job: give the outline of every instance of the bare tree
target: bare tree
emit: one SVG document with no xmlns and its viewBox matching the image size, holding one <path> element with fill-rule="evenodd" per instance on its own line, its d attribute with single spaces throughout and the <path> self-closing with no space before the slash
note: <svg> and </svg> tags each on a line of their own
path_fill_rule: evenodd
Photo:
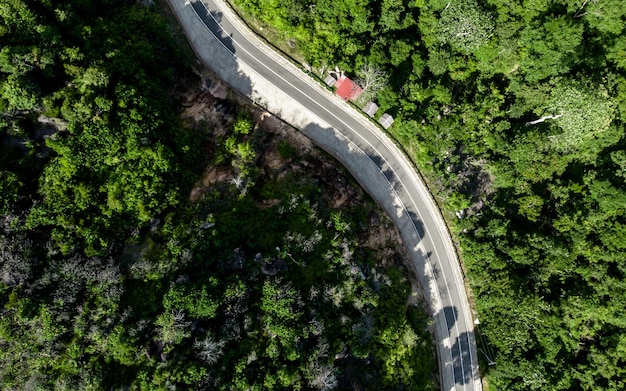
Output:
<svg viewBox="0 0 626 391">
<path fill-rule="evenodd" d="M 311 386 L 317 389 L 324 391 L 331 390 L 336 388 L 338 384 L 336 373 L 336 369 L 333 365 L 329 364 L 322 364 L 315 362 L 310 365 L 310 371 L 313 376 L 311 380 Z"/>
<path fill-rule="evenodd" d="M 215 364 L 223 354 L 223 350 L 225 343 L 224 341 L 216 341 L 213 336 L 209 332 L 204 339 L 195 341 L 194 346 L 197 355 L 201 360 L 210 365 Z"/>
<path fill-rule="evenodd" d="M 357 82 L 363 90 L 360 99 L 365 102 L 370 100 L 381 90 L 388 84 L 388 76 L 381 68 L 370 63 L 365 63 L 357 73 L 358 77 Z"/>
<path fill-rule="evenodd" d="M 20 286 L 26 283 L 31 277 L 32 266 L 35 260 L 30 258 L 28 254 L 28 249 L 33 245 L 30 241 L 22 237 L 17 237 L 9 238 L 0 236 L 0 282 L 10 286 Z"/>
<path fill-rule="evenodd" d="M 582 12 L 584 8 L 588 2 L 590 0 L 585 0 L 581 6 L 577 11 L 574 16 L 576 18 L 582 17 L 583 16 L 587 14 L 589 12 Z"/>
</svg>

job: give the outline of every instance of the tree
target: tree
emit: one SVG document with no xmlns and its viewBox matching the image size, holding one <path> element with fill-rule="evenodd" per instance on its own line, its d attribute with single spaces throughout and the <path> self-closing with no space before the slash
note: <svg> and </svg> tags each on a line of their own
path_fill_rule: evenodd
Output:
<svg viewBox="0 0 626 391">
<path fill-rule="evenodd" d="M 172 310 L 162 313 L 157 319 L 155 323 L 158 327 L 158 334 L 160 339 L 167 345 L 170 345 L 166 348 L 169 350 L 173 349 L 173 345 L 178 345 L 185 339 L 191 336 L 190 325 L 191 327 L 191 322 L 187 320 L 183 311 L 179 310 Z"/>
<path fill-rule="evenodd" d="M 442 50 L 434 50 L 429 53 L 428 61 L 427 64 L 430 71 L 433 75 L 438 76 L 443 75 L 447 71 L 450 64 L 451 57 L 449 52 L 445 50 L 441 49 Z"/>
<path fill-rule="evenodd" d="M 253 127 L 254 126 L 251 119 L 249 115 L 241 113 L 239 113 L 234 122 L 232 126 L 233 132 L 238 135 L 245 135 L 249 134 Z"/>
<path fill-rule="evenodd" d="M 37 105 L 38 101 L 38 97 L 37 88 L 27 76 L 12 74 L 0 85 L 0 98 L 6 99 L 8 103 L 8 111 L 26 111 L 34 109 Z"/>
<path fill-rule="evenodd" d="M 437 30 L 440 43 L 448 44 L 465 54 L 470 54 L 480 47 L 486 44 L 492 36 L 494 27 L 491 15 L 484 11 L 477 2 L 473 0 L 467 1 L 456 0 L 450 1 L 441 13 Z"/>
<path fill-rule="evenodd" d="M 414 24 L 414 22 L 410 17 L 410 13 L 406 13 L 406 8 L 402 0 L 383 0 L 381 6 L 380 25 L 383 32 L 397 30 L 405 28 L 409 25 Z"/>
<path fill-rule="evenodd" d="M 535 21 L 525 26 L 518 39 L 518 44 L 527 54 L 520 56 L 520 65 L 526 79 L 529 83 L 533 84 L 539 81 L 567 73 L 574 64 L 577 58 L 576 54 L 583 43 L 583 26 L 570 18 L 562 15 L 543 21 Z"/>
<path fill-rule="evenodd" d="M 363 101 L 368 101 L 375 97 L 378 92 L 385 88 L 387 84 L 388 76 L 381 68 L 370 63 L 367 62 L 359 69 L 357 82 L 363 90 L 362 94 L 359 98 Z"/>
<path fill-rule="evenodd" d="M 18 200 L 19 192 L 23 185 L 16 174 L 10 171 L 0 170 L 0 217 L 10 212 L 13 208 L 14 203 Z"/>
<path fill-rule="evenodd" d="M 593 86 L 589 83 L 578 81 L 564 81 L 552 90 L 548 101 L 543 111 L 548 117 L 552 116 L 552 122 L 561 129 L 562 133 L 550 136 L 551 143 L 557 150 L 568 152 L 576 151 L 582 148 L 584 144 L 602 136 L 602 133 L 608 129 L 614 117 L 614 106 L 606 88 L 602 85 Z"/>
<path fill-rule="evenodd" d="M 621 150 L 619 151 L 615 151 L 610 154 L 611 159 L 613 163 L 614 163 L 616 167 L 615 171 L 614 171 L 616 175 L 621 177 L 626 180 L 626 151 Z"/>
<path fill-rule="evenodd" d="M 614 65 L 619 69 L 626 70 L 626 37 L 622 35 L 615 39 L 614 44 L 607 47 L 607 58 L 616 64 Z"/>
<path fill-rule="evenodd" d="M 573 18 L 584 18 L 592 28 L 598 29 L 601 33 L 606 34 L 618 35 L 623 31 L 624 25 L 624 17 L 626 14 L 626 3 L 620 0 L 585 0 L 575 13 Z"/>
<path fill-rule="evenodd" d="M 196 351 L 196 355 L 204 362 L 210 365 L 215 364 L 223 354 L 223 350 L 225 343 L 224 341 L 216 341 L 214 337 L 209 333 L 202 339 L 195 341 L 193 346 Z"/>
<path fill-rule="evenodd" d="M 331 390 L 337 388 L 338 382 L 336 374 L 337 370 L 330 364 L 326 365 L 316 362 L 311 364 L 309 370 L 312 377 L 311 382 L 310 380 L 311 385 L 317 389 L 324 391 Z"/>
</svg>

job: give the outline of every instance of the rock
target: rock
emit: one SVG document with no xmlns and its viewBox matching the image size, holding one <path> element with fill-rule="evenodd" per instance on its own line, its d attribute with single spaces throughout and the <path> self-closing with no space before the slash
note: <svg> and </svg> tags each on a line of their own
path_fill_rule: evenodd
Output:
<svg viewBox="0 0 626 391">
<path fill-rule="evenodd" d="M 199 227 L 200 229 L 205 230 L 213 227 L 214 225 L 215 227 L 215 223 L 209 222 L 203 222 Z"/>
<path fill-rule="evenodd" d="M 150 232 L 154 232 L 159 229 L 159 225 L 160 227 L 161 220 L 157 218 L 158 219 L 152 219 L 150 222 Z"/>
<path fill-rule="evenodd" d="M 227 93 L 225 89 L 220 82 L 212 82 L 209 88 L 209 93 L 214 97 L 218 99 L 224 99 L 227 97 Z"/>
</svg>

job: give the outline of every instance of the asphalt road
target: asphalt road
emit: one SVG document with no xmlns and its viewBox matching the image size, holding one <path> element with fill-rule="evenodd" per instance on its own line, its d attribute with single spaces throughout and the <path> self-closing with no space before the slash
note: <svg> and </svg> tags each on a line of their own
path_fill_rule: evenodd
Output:
<svg viewBox="0 0 626 391">
<path fill-rule="evenodd" d="M 473 320 L 466 293 L 460 265 L 444 221 L 429 192 L 406 157 L 375 125 L 323 88 L 294 66 L 267 47 L 245 28 L 226 5 L 219 0 L 169 0 L 170 5 L 199 59 L 234 88 L 293 125 L 346 166 L 359 182 L 386 211 L 398 227 L 412 259 L 435 323 L 440 376 L 442 390 L 481 390 Z"/>
</svg>

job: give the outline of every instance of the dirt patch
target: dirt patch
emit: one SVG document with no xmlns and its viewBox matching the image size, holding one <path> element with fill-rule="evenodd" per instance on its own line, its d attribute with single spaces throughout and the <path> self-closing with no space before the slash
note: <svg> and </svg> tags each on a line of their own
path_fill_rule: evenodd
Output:
<svg viewBox="0 0 626 391">
<path fill-rule="evenodd" d="M 273 147 L 266 150 L 263 156 L 263 159 L 267 168 L 273 172 L 282 172 L 287 168 L 288 162 L 285 158 L 283 158 L 278 150 L 277 145 L 274 145 Z"/>
<path fill-rule="evenodd" d="M 211 120 L 216 113 L 213 107 L 213 103 L 217 100 L 213 96 L 206 92 L 197 92 L 199 93 L 189 96 L 188 108 L 187 106 L 184 110 L 182 116 L 183 119 L 190 119 L 196 122 Z"/>
<path fill-rule="evenodd" d="M 267 111 L 255 110 L 254 117 L 255 121 L 266 130 L 284 138 L 290 143 L 298 147 L 301 152 L 305 154 L 313 153 L 314 145 L 311 140 Z"/>
<path fill-rule="evenodd" d="M 204 190 L 208 188 L 212 185 L 217 183 L 224 182 L 228 181 L 232 179 L 234 175 L 232 169 L 220 167 L 209 166 L 204 172 L 200 178 L 195 184 L 190 194 L 189 199 L 192 202 L 197 202 L 202 195 Z"/>
</svg>

